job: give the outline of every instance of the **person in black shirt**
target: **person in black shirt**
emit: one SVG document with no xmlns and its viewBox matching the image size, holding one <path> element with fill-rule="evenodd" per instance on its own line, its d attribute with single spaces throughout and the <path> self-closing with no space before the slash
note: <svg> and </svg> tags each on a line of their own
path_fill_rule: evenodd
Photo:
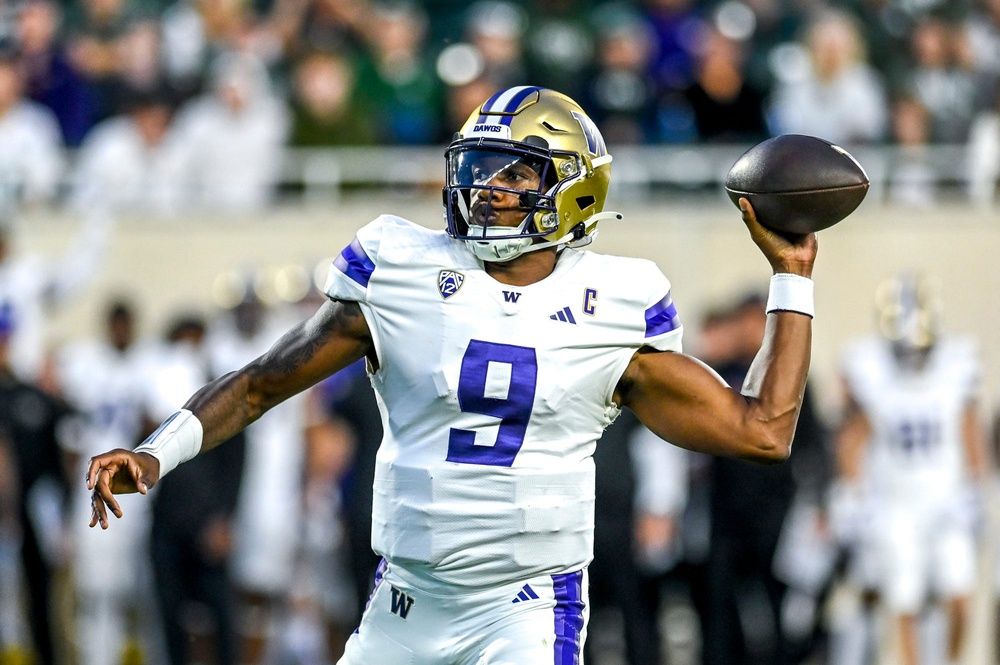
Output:
<svg viewBox="0 0 1000 665">
<path fill-rule="evenodd" d="M 9 446 L 14 474 L 16 513 L 21 532 L 21 561 L 28 589 L 27 600 L 31 635 L 39 663 L 54 663 L 55 653 L 52 630 L 56 613 L 50 595 L 54 564 L 44 546 L 44 534 L 31 515 L 30 502 L 33 493 L 45 484 L 57 489 L 64 509 L 68 498 L 69 486 L 57 433 L 60 425 L 72 413 L 65 403 L 34 386 L 23 382 L 14 375 L 10 362 L 10 341 L 15 325 L 12 308 L 0 304 L 0 441 Z"/>
</svg>

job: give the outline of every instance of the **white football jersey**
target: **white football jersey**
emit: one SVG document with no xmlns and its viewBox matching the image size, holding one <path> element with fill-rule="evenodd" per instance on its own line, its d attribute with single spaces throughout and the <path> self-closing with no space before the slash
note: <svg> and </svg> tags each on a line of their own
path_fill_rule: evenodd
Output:
<svg viewBox="0 0 1000 665">
<path fill-rule="evenodd" d="M 880 499 L 905 502 L 945 500 L 954 496 L 965 480 L 965 456 L 962 438 L 962 420 L 965 407 L 978 394 L 979 366 L 973 344 L 962 340 L 941 340 L 933 349 L 924 369 L 918 372 L 901 367 L 895 360 L 889 343 L 881 338 L 872 338 L 856 343 L 845 355 L 843 369 L 849 388 L 870 422 L 872 433 L 866 464 L 866 482 Z"/>
<path fill-rule="evenodd" d="M 494 280 L 461 241 L 387 214 L 364 227 L 334 262 L 325 289 L 329 298 L 359 302 L 373 337 L 380 367 L 371 376 L 382 413 L 384 436 L 377 458 L 374 487 L 373 548 L 391 563 L 445 584 L 485 586 L 520 578 L 582 568 L 592 559 L 595 443 L 619 412 L 611 397 L 634 352 L 642 346 L 679 351 L 682 331 L 667 279 L 651 261 L 563 249 L 552 275 L 529 286 L 511 286 Z"/>
</svg>

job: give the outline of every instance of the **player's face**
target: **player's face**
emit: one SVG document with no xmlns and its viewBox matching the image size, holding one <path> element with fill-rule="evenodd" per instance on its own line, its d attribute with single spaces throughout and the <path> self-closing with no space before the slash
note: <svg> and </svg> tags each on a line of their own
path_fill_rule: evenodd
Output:
<svg viewBox="0 0 1000 665">
<path fill-rule="evenodd" d="M 537 191 L 541 182 L 539 173 L 523 161 L 503 156 L 495 156 L 481 161 L 473 166 L 474 183 L 491 189 L 478 189 L 472 205 L 472 223 L 484 226 L 497 226 L 516 227 L 523 221 L 526 209 L 521 202 L 519 192 Z"/>
<path fill-rule="evenodd" d="M 538 192 L 542 182 L 541 172 L 544 168 L 541 161 L 521 154 L 487 150 L 469 150 L 451 157 L 450 171 L 453 184 L 469 188 L 470 225 L 516 227 L 522 222 L 530 208 L 525 202 L 522 195 L 527 192 Z"/>
</svg>

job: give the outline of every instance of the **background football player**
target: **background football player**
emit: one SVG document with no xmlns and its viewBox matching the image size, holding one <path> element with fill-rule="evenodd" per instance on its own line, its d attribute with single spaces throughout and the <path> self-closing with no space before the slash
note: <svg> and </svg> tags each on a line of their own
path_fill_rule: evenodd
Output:
<svg viewBox="0 0 1000 665">
<path fill-rule="evenodd" d="M 869 512 L 854 522 L 861 526 L 859 555 L 898 632 L 902 664 L 915 665 L 919 662 L 918 621 L 931 598 L 945 601 L 948 613 L 947 659 L 951 664 L 959 660 L 968 629 L 969 598 L 975 584 L 975 527 L 977 494 L 986 473 L 985 443 L 977 407 L 980 368 L 972 341 L 940 335 L 940 316 L 935 284 L 924 276 L 904 275 L 883 282 L 877 292 L 880 335 L 857 342 L 844 355 L 843 372 L 848 392 L 847 411 L 838 442 L 843 492 L 852 495 L 855 509 Z M 927 662 L 938 662 L 937 653 Z"/>
</svg>

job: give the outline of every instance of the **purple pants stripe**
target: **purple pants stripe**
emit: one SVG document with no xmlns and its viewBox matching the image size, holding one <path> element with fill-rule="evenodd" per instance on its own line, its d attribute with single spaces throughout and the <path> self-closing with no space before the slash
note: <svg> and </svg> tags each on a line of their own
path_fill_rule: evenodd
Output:
<svg viewBox="0 0 1000 665">
<path fill-rule="evenodd" d="M 383 580 L 384 575 L 387 568 L 387 563 L 384 558 L 381 558 L 374 573 L 373 587 L 366 602 L 365 611 L 367 611 L 371 603 L 374 596 Z M 355 634 L 359 633 L 360 625 L 354 631 Z"/>
<path fill-rule="evenodd" d="M 583 570 L 572 573 L 552 576 L 554 595 L 556 602 L 554 610 L 554 630 L 555 636 L 554 665 L 579 665 L 581 656 L 582 638 L 584 619 L 585 602 L 582 596 L 582 586 Z"/>
</svg>

